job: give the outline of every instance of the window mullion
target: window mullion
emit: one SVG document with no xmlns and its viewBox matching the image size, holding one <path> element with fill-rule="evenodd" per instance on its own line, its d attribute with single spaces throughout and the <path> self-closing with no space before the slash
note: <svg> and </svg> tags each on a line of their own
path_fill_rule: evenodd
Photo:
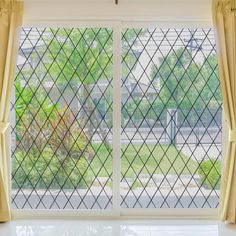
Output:
<svg viewBox="0 0 236 236">
<path fill-rule="evenodd" d="M 120 189 L 121 167 L 121 145 L 120 141 L 121 129 L 121 23 L 117 22 L 114 26 L 113 31 L 113 184 L 112 182 L 113 190 L 113 205 L 114 213 L 120 215 Z"/>
</svg>

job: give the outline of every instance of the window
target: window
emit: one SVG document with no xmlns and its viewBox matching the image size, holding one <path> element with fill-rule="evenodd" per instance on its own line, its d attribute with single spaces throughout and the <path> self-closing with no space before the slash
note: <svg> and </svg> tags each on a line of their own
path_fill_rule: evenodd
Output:
<svg viewBox="0 0 236 236">
<path fill-rule="evenodd" d="M 219 85 L 213 31 L 209 29 L 157 29 L 127 29 L 123 30 L 122 47 L 123 51 L 122 72 L 122 132 L 121 136 L 122 150 L 122 176 L 121 185 L 122 207 L 127 208 L 212 208 L 218 207 L 220 171 L 221 143 L 221 119 L 222 115 L 220 90 Z M 135 61 L 130 61 L 130 55 L 135 55 Z M 134 39 L 130 40 L 130 35 L 135 35 Z"/>
<path fill-rule="evenodd" d="M 13 208 L 26 209 L 110 209 L 114 208 L 113 197 L 120 198 L 119 208 L 214 208 L 218 207 L 221 157 L 222 112 L 213 31 L 209 29 L 151 28 L 123 28 L 122 35 L 121 65 L 114 64 L 114 41 L 115 29 L 107 28 L 23 28 L 21 32 L 21 41 L 17 65 L 18 69 L 15 81 L 15 90 L 12 106 L 12 202 Z M 113 174 L 117 166 L 114 166 L 114 135 L 119 136 L 119 143 L 121 154 L 118 161 L 121 165 L 120 172 L 121 178 Z M 114 105 L 121 103 L 121 133 L 112 128 L 117 118 L 113 116 Z M 114 86 L 114 70 L 117 65 L 122 70 L 119 89 Z M 120 100 L 113 96 L 116 88 L 121 95 Z M 120 182 L 120 186 L 114 186 L 114 182 Z M 113 196 L 119 192 L 119 196 Z"/>
<path fill-rule="evenodd" d="M 13 206 L 17 208 L 48 209 L 103 209 L 111 207 L 112 201 L 112 192 L 110 191 L 112 170 L 112 72 L 112 30 L 99 28 L 69 29 L 62 28 L 58 29 L 24 28 L 21 34 L 21 41 L 18 65 L 18 71 L 15 81 L 15 99 L 12 109 L 12 113 L 15 121 L 12 130 L 12 200 Z"/>
</svg>

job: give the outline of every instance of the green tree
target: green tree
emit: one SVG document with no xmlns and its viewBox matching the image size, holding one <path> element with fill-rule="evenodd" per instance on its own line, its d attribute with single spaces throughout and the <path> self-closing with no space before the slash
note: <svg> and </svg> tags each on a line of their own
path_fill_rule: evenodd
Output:
<svg viewBox="0 0 236 236">
<path fill-rule="evenodd" d="M 46 40 L 48 51 L 48 60 L 46 65 L 51 78 L 62 94 L 66 90 L 76 94 L 79 99 L 80 107 L 80 117 L 81 127 L 86 126 L 88 136 L 92 138 L 94 131 L 94 127 L 99 127 L 102 138 L 107 148 L 110 148 L 106 135 L 104 123 L 99 121 L 99 111 L 94 101 L 94 97 L 92 91 L 97 89 L 96 86 L 99 80 L 106 83 L 109 82 L 112 76 L 112 30 L 108 29 L 94 29 L 90 28 L 78 29 L 60 29 L 54 30 L 48 34 Z M 109 87 L 106 91 L 103 91 L 103 95 L 106 100 L 111 103 L 110 96 L 111 91 Z M 98 88 L 98 93 L 100 93 Z"/>
<path fill-rule="evenodd" d="M 191 54 L 185 48 L 180 48 L 171 53 L 164 57 L 160 58 L 157 64 L 152 66 L 151 75 L 151 79 L 160 79 L 160 90 L 159 95 L 161 103 L 165 104 L 166 108 L 179 108 L 177 107 L 185 108 L 189 108 L 191 105 L 190 99 L 197 93 L 191 93 L 193 92 L 191 88 L 192 80 L 195 79 L 198 69 L 198 65 L 194 63 L 190 63 L 191 61 Z"/>
<path fill-rule="evenodd" d="M 209 107 L 218 105 L 221 98 L 220 97 L 219 83 L 218 76 L 214 70 L 217 64 L 215 54 L 209 56 L 202 62 L 196 62 L 193 58 L 191 52 L 184 48 L 180 48 L 165 56 L 159 59 L 159 60 L 156 64 L 152 66 L 151 75 L 153 80 L 157 79 L 160 80 L 160 85 L 159 102 L 165 104 L 166 108 L 179 108 L 188 110 L 193 107 L 197 110 L 198 109 L 203 109 L 207 103 Z"/>
<path fill-rule="evenodd" d="M 94 135 L 94 127 L 99 127 L 101 136 L 105 145 L 110 148 L 105 129 L 104 123 L 106 110 L 110 107 L 112 102 L 111 95 L 112 92 L 110 88 L 103 91 L 104 101 L 99 98 L 93 97 L 94 87 L 99 82 L 106 82 L 111 80 L 112 76 L 112 67 L 113 41 L 112 37 L 113 33 L 111 29 L 99 28 L 86 28 L 82 29 L 62 29 L 54 30 L 48 35 L 46 41 L 49 52 L 46 64 L 51 78 L 62 92 L 63 91 L 68 88 L 74 92 L 79 93 L 79 96 L 81 107 L 80 117 L 83 124 L 86 124 L 87 128 L 87 133 L 90 138 Z M 134 69 L 137 61 L 136 54 L 130 49 L 136 45 L 137 35 L 143 35 L 145 31 L 143 30 L 135 30 L 126 30 L 123 35 L 123 48 L 122 52 L 123 60 L 125 60 L 122 77 L 126 77 L 130 71 Z M 111 117 L 109 113 L 107 117 Z M 109 109 L 110 113 L 113 110 Z M 99 121 L 102 117 L 102 122 Z"/>
<path fill-rule="evenodd" d="M 216 54 L 211 54 L 205 59 L 202 73 L 204 76 L 203 80 L 204 79 L 203 83 L 207 85 L 206 86 L 202 88 L 202 90 L 201 94 L 204 99 L 205 103 L 208 103 L 208 107 L 209 106 L 213 109 L 217 109 L 221 103 L 222 100 L 220 88 L 220 84 L 218 72 L 217 67 L 217 59 Z"/>
</svg>

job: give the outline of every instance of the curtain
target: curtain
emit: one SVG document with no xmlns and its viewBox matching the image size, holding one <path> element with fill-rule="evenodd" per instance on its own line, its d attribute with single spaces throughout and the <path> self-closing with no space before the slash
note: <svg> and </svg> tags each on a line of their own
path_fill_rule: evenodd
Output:
<svg viewBox="0 0 236 236">
<path fill-rule="evenodd" d="M 224 159 L 223 164 L 220 199 L 220 216 L 221 220 L 236 223 L 236 0 L 213 0 L 212 9 L 213 20 L 216 39 L 218 61 L 219 67 L 219 72 L 223 102 L 223 107 L 229 132 L 229 137 L 227 141 L 227 153 Z"/>
<path fill-rule="evenodd" d="M 10 176 L 9 170 L 10 156 L 10 145 L 9 114 L 10 106 L 11 90 L 13 85 L 16 61 L 17 49 L 18 34 L 19 26 L 21 25 L 23 10 L 23 3 L 12 0 L 0 0 L 0 222 L 4 222 L 10 220 L 11 216 L 10 209 L 10 198 L 9 194 Z"/>
</svg>

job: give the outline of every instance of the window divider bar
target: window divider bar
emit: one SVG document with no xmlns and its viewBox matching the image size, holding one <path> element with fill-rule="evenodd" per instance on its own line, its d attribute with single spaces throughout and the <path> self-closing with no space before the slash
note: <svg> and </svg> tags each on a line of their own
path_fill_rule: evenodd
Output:
<svg viewBox="0 0 236 236">
<path fill-rule="evenodd" d="M 114 23 L 113 32 L 113 135 L 112 139 L 113 147 L 113 161 L 112 165 L 113 171 L 112 181 L 113 181 L 112 185 L 113 199 L 113 210 L 116 215 L 120 215 L 120 190 L 121 168 L 121 140 L 120 142 L 121 134 L 121 22 Z"/>
</svg>

